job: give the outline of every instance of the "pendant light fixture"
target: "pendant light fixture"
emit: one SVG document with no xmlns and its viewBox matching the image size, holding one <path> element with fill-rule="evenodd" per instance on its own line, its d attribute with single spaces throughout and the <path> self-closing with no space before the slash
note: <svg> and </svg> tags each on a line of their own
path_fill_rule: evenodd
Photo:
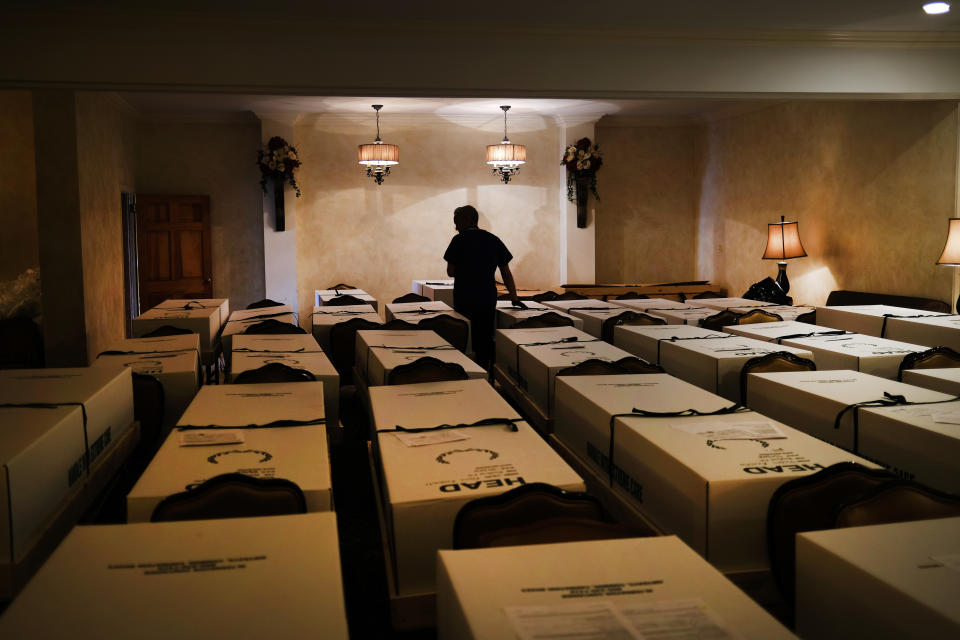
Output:
<svg viewBox="0 0 960 640">
<path fill-rule="evenodd" d="M 384 144 L 380 138 L 379 123 L 379 112 L 384 105 L 371 105 L 376 112 L 376 120 L 377 134 L 374 142 L 358 145 L 358 164 L 366 166 L 366 175 L 374 178 L 377 185 L 382 184 L 384 179 L 390 172 L 390 166 L 399 164 L 399 146 L 390 144 Z"/>
<path fill-rule="evenodd" d="M 507 111 L 512 107 L 508 105 L 500 106 L 504 113 L 504 138 L 499 144 L 486 146 L 486 163 L 492 166 L 493 173 L 498 174 L 504 183 L 509 183 L 510 179 L 519 171 L 521 165 L 526 163 L 526 150 L 524 145 L 513 144 L 507 137 Z"/>
</svg>

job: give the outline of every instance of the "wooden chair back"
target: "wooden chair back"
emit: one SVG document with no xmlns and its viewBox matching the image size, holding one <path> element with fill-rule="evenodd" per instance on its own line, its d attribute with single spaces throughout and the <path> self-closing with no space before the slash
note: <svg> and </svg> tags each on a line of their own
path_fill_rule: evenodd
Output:
<svg viewBox="0 0 960 640">
<path fill-rule="evenodd" d="M 573 300 L 585 300 L 589 299 L 588 296 L 572 291 L 566 291 L 563 293 L 558 295 L 554 300 L 560 301 Z"/>
<path fill-rule="evenodd" d="M 324 306 L 337 306 L 360 305 L 366 305 L 370 302 L 349 294 L 340 294 L 342 295 L 337 295 L 324 302 Z"/>
<path fill-rule="evenodd" d="M 639 312 L 628 310 L 615 316 L 611 316 L 604 320 L 601 326 L 601 338 L 606 342 L 613 344 L 614 338 L 615 327 L 621 325 L 665 325 L 667 320 Z"/>
<path fill-rule="evenodd" d="M 811 311 L 803 314 L 798 315 L 795 319 L 798 323 L 799 322 L 810 324 L 816 324 L 816 310 Z"/>
<path fill-rule="evenodd" d="M 572 318 L 563 316 L 556 312 L 550 311 L 523 319 L 512 325 L 510 329 L 519 329 L 540 328 L 566 326 L 574 326 L 574 322 Z"/>
<path fill-rule="evenodd" d="M 392 303 L 403 303 L 424 302 L 428 302 L 432 300 L 425 296 L 418 294 L 410 292 L 400 296 L 392 300 Z"/>
<path fill-rule="evenodd" d="M 261 308 L 273 307 L 278 306 L 282 306 L 283 303 L 274 301 L 270 299 L 264 299 L 259 301 L 252 303 L 246 306 L 246 310 Z"/>
<path fill-rule="evenodd" d="M 315 376 L 307 370 L 292 367 L 283 363 L 272 362 L 255 369 L 243 371 L 234 378 L 234 384 L 245 384 L 291 382 L 311 382 L 316 380 Z"/>
<path fill-rule="evenodd" d="M 268 479 L 255 478 L 236 472 L 213 477 L 194 488 L 164 498 L 153 511 L 150 522 L 159 522 L 281 515 L 307 513 L 306 500 L 302 490 L 294 483 L 285 479 L 272 478 Z"/>
<path fill-rule="evenodd" d="M 377 329 L 384 330 L 398 331 L 419 330 L 425 330 L 425 327 L 397 318 L 395 318 L 385 323 L 377 326 Z"/>
<path fill-rule="evenodd" d="M 902 380 L 903 370 L 912 369 L 955 368 L 960 367 L 960 353 L 948 347 L 943 346 L 939 346 L 920 352 L 911 353 L 904 357 L 899 366 L 898 371 L 898 380 Z"/>
<path fill-rule="evenodd" d="M 466 354 L 468 347 L 470 325 L 465 320 L 444 314 L 440 314 L 432 317 L 426 318 L 420 321 L 417 326 L 422 329 L 432 330 L 460 351 Z"/>
<path fill-rule="evenodd" d="M 703 328 L 715 331 L 721 331 L 723 327 L 733 325 L 737 323 L 738 314 L 728 309 L 726 309 L 702 319 L 699 325 Z"/>
<path fill-rule="evenodd" d="M 780 315 L 757 308 L 740 314 L 736 317 L 735 324 L 740 325 L 759 323 L 774 322 L 782 321 L 784 319 Z"/>
<path fill-rule="evenodd" d="M 140 423 L 140 440 L 131 456 L 131 465 L 136 469 L 140 470 L 144 469 L 162 444 L 161 438 L 165 413 L 165 391 L 161 382 L 155 376 L 132 372 L 132 379 L 134 410 L 134 419 Z"/>
<path fill-rule="evenodd" d="M 794 371 L 816 371 L 816 364 L 811 360 L 799 357 L 792 353 L 784 351 L 778 351 L 750 359 L 745 363 L 740 372 L 740 384 L 741 396 L 740 403 L 746 406 L 748 377 L 750 373 L 760 373 Z"/>
<path fill-rule="evenodd" d="M 534 301 L 538 302 L 551 301 L 557 300 L 560 295 L 553 291 L 544 291 L 544 292 L 536 294 L 530 297 Z"/>
<path fill-rule="evenodd" d="M 45 359 L 42 334 L 37 324 L 27 317 L 0 318 L 0 369 L 31 368 L 43 368 Z"/>
<path fill-rule="evenodd" d="M 430 382 L 464 380 L 468 379 L 468 375 L 460 364 L 442 361 L 432 356 L 424 356 L 410 363 L 398 366 L 388 373 L 386 381 L 387 385 L 412 384 Z"/>
<path fill-rule="evenodd" d="M 352 377 L 352 372 L 355 361 L 356 332 L 360 330 L 374 330 L 382 328 L 382 324 L 363 318 L 353 318 L 349 320 L 331 325 L 330 336 L 331 351 L 329 355 L 332 363 L 337 370 L 341 381 L 341 386 L 345 386 Z"/>
<path fill-rule="evenodd" d="M 358 288 L 354 285 L 343 283 L 337 283 L 339 284 L 332 285 L 327 287 L 327 290 L 353 290 Z"/>
<path fill-rule="evenodd" d="M 895 483 L 875 487 L 871 491 L 855 500 L 838 508 L 834 518 L 834 526 L 838 528 L 953 517 L 960 517 L 960 497 L 937 491 L 914 482 L 900 481 Z"/>
<path fill-rule="evenodd" d="M 627 374 L 642 374 L 665 373 L 664 369 L 658 365 L 647 362 L 635 356 L 630 356 L 619 359 L 614 363 L 624 369 Z"/>
</svg>

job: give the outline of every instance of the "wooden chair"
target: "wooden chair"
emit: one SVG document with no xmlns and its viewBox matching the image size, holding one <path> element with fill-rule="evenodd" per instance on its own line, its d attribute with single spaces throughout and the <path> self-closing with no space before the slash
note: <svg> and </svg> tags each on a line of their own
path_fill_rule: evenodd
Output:
<svg viewBox="0 0 960 640">
<path fill-rule="evenodd" d="M 512 325 L 510 329 L 523 329 L 568 326 L 574 326 L 574 322 L 572 318 L 563 316 L 556 312 L 550 311 L 538 315 L 525 318 Z"/>
<path fill-rule="evenodd" d="M 147 338 L 158 337 L 196 333 L 189 329 L 167 325 L 163 325 L 147 333 L 140 337 Z"/>
<path fill-rule="evenodd" d="M 410 292 L 398 297 L 393 299 L 392 303 L 405 303 L 424 302 L 428 302 L 432 300 L 428 297 Z"/>
<path fill-rule="evenodd" d="M 271 307 L 279 306 L 283 306 L 283 303 L 274 301 L 270 299 L 264 299 L 247 305 L 246 310 Z"/>
<path fill-rule="evenodd" d="M 615 316 L 612 316 L 604 320 L 601 326 L 601 339 L 613 345 L 615 327 L 621 325 L 666 325 L 665 319 L 638 312 L 627 310 Z"/>
<path fill-rule="evenodd" d="M 815 310 L 799 315 L 794 319 L 798 322 L 806 323 L 811 324 L 816 324 L 816 311 Z"/>
<path fill-rule="evenodd" d="M 721 292 L 705 291 L 700 293 L 693 296 L 692 299 L 698 299 L 721 298 L 726 297 L 726 292 Z"/>
<path fill-rule="evenodd" d="M 589 299 L 588 296 L 583 295 L 579 293 L 572 291 L 566 291 L 563 293 L 558 295 L 553 299 L 558 301 L 573 300 L 585 300 Z"/>
<path fill-rule="evenodd" d="M 608 517 L 597 499 L 585 493 L 566 491 L 545 483 L 530 483 L 497 495 L 476 499 L 465 504 L 456 515 L 453 530 L 453 549 L 462 549 L 512 545 L 534 544 L 656 535 L 651 531 L 642 531 L 617 524 Z"/>
<path fill-rule="evenodd" d="M 395 318 L 385 323 L 376 327 L 376 328 L 382 330 L 400 331 L 419 330 L 426 330 L 426 328 L 421 326 L 398 318 Z"/>
<path fill-rule="evenodd" d="M 942 346 L 938 346 L 922 352 L 911 353 L 904 357 L 899 366 L 897 379 L 902 380 L 904 370 L 911 369 L 922 369 L 955 368 L 960 367 L 960 353 L 948 347 Z"/>
<path fill-rule="evenodd" d="M 132 379 L 134 410 L 134 419 L 140 423 L 140 440 L 131 456 L 131 465 L 142 472 L 153 457 L 162 443 L 161 436 L 163 428 L 165 401 L 165 394 L 164 387 L 155 376 L 132 372 Z"/>
<path fill-rule="evenodd" d="M 0 319 L 0 369 L 31 368 L 43 368 L 45 359 L 42 334 L 38 326 L 31 319 L 24 317 Z"/>
<path fill-rule="evenodd" d="M 324 302 L 324 306 L 337 306 L 360 305 L 366 305 L 370 302 L 349 294 L 340 294 Z"/>
<path fill-rule="evenodd" d="M 871 469 L 852 462 L 841 462 L 815 473 L 788 481 L 776 489 L 769 502 L 766 527 L 768 552 L 772 574 L 786 602 L 790 604 L 794 603 L 795 573 L 795 541 L 796 533 L 833 528 L 838 507 L 858 498 L 877 486 L 896 481 L 896 477 L 888 471 Z"/>
<path fill-rule="evenodd" d="M 614 362 L 605 361 L 592 358 L 558 371 L 556 376 L 599 375 L 613 375 L 663 373 L 663 369 L 657 365 L 653 365 L 633 356 L 628 356 Z"/>
<path fill-rule="evenodd" d="M 615 300 L 622 300 L 645 299 L 649 299 L 649 296 L 645 294 L 640 294 L 634 291 L 630 291 L 614 297 Z"/>
<path fill-rule="evenodd" d="M 261 322 L 250 325 L 243 332 L 244 334 L 255 335 L 298 334 L 306 334 L 307 332 L 302 328 L 293 324 L 279 321 L 274 318 L 269 318 Z"/>
<path fill-rule="evenodd" d="M 467 380 L 469 376 L 460 364 L 442 361 L 432 356 L 424 356 L 412 362 L 395 367 L 387 376 L 386 384 L 390 385 L 411 384 L 455 380 Z"/>
<path fill-rule="evenodd" d="M 282 363 L 272 362 L 255 369 L 244 371 L 237 375 L 234 380 L 234 384 L 247 384 L 289 382 L 311 382 L 316 380 L 315 376 L 307 370 L 292 367 Z"/>
<path fill-rule="evenodd" d="M 740 384 L 741 396 L 740 403 L 746 406 L 748 374 L 755 373 L 794 371 L 816 371 L 816 364 L 811 360 L 799 357 L 792 353 L 784 351 L 778 351 L 750 359 L 745 363 L 740 372 Z"/>
<path fill-rule="evenodd" d="M 734 324 L 741 325 L 759 323 L 784 321 L 780 315 L 758 308 L 737 315 Z"/>
<path fill-rule="evenodd" d="M 340 283 L 327 287 L 327 290 L 353 290 L 358 288 L 353 285 L 343 283 Z"/>
<path fill-rule="evenodd" d="M 938 491 L 914 482 L 902 481 L 877 486 L 857 499 L 841 506 L 837 509 L 834 518 L 834 527 L 839 528 L 931 519 L 954 517 L 960 516 L 960 497 Z"/>
<path fill-rule="evenodd" d="M 288 480 L 275 478 L 266 479 L 256 478 L 237 473 L 228 473 L 211 478 L 192 489 L 165 497 L 152 512 L 151 522 L 159 522 L 282 515 L 307 513 L 306 501 L 302 490 L 294 483 Z"/>
<path fill-rule="evenodd" d="M 329 355 L 332 363 L 338 372 L 342 387 L 354 376 L 352 372 L 355 361 L 356 332 L 360 330 L 374 330 L 383 328 L 380 323 L 357 317 L 349 320 L 331 325 L 330 336 L 331 351 Z"/>
<path fill-rule="evenodd" d="M 432 330 L 460 351 L 466 354 L 468 346 L 470 328 L 467 321 L 450 315 L 442 314 L 420 320 L 417 326 L 422 329 Z"/>
<path fill-rule="evenodd" d="M 699 325 L 703 328 L 716 331 L 721 331 L 723 327 L 736 324 L 738 314 L 728 309 L 726 309 L 702 319 Z"/>
<path fill-rule="evenodd" d="M 530 296 L 531 300 L 538 302 L 551 301 L 557 300 L 560 295 L 553 291 L 544 291 L 544 292 Z"/>
</svg>

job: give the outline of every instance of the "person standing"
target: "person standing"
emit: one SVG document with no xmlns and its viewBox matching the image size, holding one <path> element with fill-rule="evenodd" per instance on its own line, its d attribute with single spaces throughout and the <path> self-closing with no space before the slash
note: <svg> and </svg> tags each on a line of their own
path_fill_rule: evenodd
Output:
<svg viewBox="0 0 960 640">
<path fill-rule="evenodd" d="M 443 256 L 447 264 L 447 275 L 454 278 L 454 309 L 469 319 L 471 324 L 472 342 L 477 363 L 486 369 L 490 370 L 494 348 L 493 337 L 497 295 L 495 274 L 498 267 L 503 281 L 515 306 L 520 304 L 513 277 L 508 264 L 513 257 L 502 241 L 494 234 L 478 228 L 479 216 L 474 206 L 466 205 L 454 209 L 454 224 L 458 233 L 451 241 Z"/>
</svg>

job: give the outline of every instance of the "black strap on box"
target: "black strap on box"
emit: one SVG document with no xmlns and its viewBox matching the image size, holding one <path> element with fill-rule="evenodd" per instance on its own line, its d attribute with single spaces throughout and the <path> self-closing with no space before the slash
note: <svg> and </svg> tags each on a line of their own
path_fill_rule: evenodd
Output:
<svg viewBox="0 0 960 640">
<path fill-rule="evenodd" d="M 937 314 L 906 315 L 888 314 L 883 314 L 883 320 L 879 337 L 884 338 L 887 327 L 888 320 L 891 318 L 900 319 L 908 319 L 932 317 L 958 317 L 959 314 Z"/>
<path fill-rule="evenodd" d="M 612 307 L 571 307 L 564 309 L 560 310 L 566 312 L 579 311 L 618 311 L 627 310 L 622 308 Z"/>
<path fill-rule="evenodd" d="M 314 311 L 314 315 L 329 315 L 342 316 L 357 315 L 372 314 L 377 312 L 371 308 L 369 311 L 340 310 L 338 311 L 324 311 L 320 310 Z"/>
<path fill-rule="evenodd" d="M 617 418 L 655 418 L 678 417 L 698 417 L 752 412 L 753 411 L 738 403 L 712 411 L 701 411 L 697 409 L 687 409 L 679 411 L 656 412 L 635 408 L 629 413 L 612 414 L 609 421 L 608 468 L 610 486 L 613 486 L 616 467 L 614 463 L 615 437 L 615 422 Z"/>
<path fill-rule="evenodd" d="M 414 310 L 407 310 L 391 312 L 394 314 L 392 315 L 411 314 L 417 314 L 421 315 L 426 314 L 437 314 L 450 313 L 450 310 L 446 309 L 425 309 L 421 307 Z"/>
<path fill-rule="evenodd" d="M 831 331 L 818 331 L 786 335 L 776 338 L 777 344 L 782 344 L 782 340 L 795 339 L 799 339 L 812 337 L 831 336 L 845 335 L 849 334 L 853 336 L 853 332 L 848 332 L 844 330 L 833 330 Z"/>
<path fill-rule="evenodd" d="M 431 427 L 409 428 L 398 425 L 393 428 L 387 429 L 378 429 L 377 433 L 395 432 L 410 433 L 419 433 L 444 430 L 500 425 L 504 425 L 508 426 L 510 431 L 517 432 L 518 430 L 516 423 L 524 421 L 524 418 L 485 418 L 472 423 L 448 424 L 443 424 Z"/>
<path fill-rule="evenodd" d="M 194 430 L 219 430 L 242 429 L 261 429 L 308 426 L 326 424 L 326 418 L 305 420 L 282 419 L 262 424 L 232 425 L 218 425 L 214 424 L 206 425 L 177 425 L 176 429 L 181 431 Z"/>
<path fill-rule="evenodd" d="M 297 313 L 292 311 L 283 311 L 285 312 L 280 312 L 258 315 L 236 320 L 234 322 L 247 323 L 264 320 L 265 319 L 279 317 L 287 315 L 293 315 L 294 319 L 298 321 Z"/>
<path fill-rule="evenodd" d="M 313 351 L 306 351 L 305 346 L 298 349 L 290 350 L 253 349 L 245 347 L 231 349 L 233 352 L 265 354 L 270 354 L 274 353 L 287 354 L 310 353 L 322 353 L 322 350 L 318 349 Z"/>
<path fill-rule="evenodd" d="M 192 352 L 196 353 L 199 360 L 200 356 L 200 349 L 188 348 L 186 349 L 156 350 L 145 351 L 123 350 L 106 350 L 99 353 L 96 357 L 97 359 L 102 356 L 123 355 L 152 355 L 167 354 L 167 358 L 176 354 Z"/>
<path fill-rule="evenodd" d="M 666 341 L 673 342 L 692 340 L 723 339 L 736 337 L 732 334 L 722 334 L 724 335 L 710 336 L 698 336 L 684 337 L 674 336 L 667 338 L 660 338 L 657 342 L 657 364 L 660 364 L 661 344 Z"/>
<path fill-rule="evenodd" d="M 186 310 L 193 309 L 212 308 L 216 308 L 221 305 L 205 305 L 196 300 L 191 300 L 181 307 Z M 195 305 L 197 306 L 190 306 Z"/>
<path fill-rule="evenodd" d="M 850 404 L 842 409 L 837 415 L 834 422 L 834 430 L 840 430 L 841 421 L 848 412 L 853 412 L 854 445 L 853 450 L 854 454 L 858 451 L 859 423 L 859 409 L 864 408 L 877 408 L 897 406 L 925 405 L 947 403 L 960 400 L 960 395 L 945 400 L 933 401 L 908 401 L 904 395 L 892 394 L 885 391 L 882 398 Z"/>
</svg>

